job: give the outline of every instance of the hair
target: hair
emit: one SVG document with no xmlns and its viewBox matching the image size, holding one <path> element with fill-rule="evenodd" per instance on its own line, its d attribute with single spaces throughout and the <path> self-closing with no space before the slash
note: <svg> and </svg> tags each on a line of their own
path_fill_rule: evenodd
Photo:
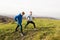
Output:
<svg viewBox="0 0 60 40">
<path fill-rule="evenodd" d="M 25 12 L 22 12 L 22 14 L 25 14 Z"/>
</svg>

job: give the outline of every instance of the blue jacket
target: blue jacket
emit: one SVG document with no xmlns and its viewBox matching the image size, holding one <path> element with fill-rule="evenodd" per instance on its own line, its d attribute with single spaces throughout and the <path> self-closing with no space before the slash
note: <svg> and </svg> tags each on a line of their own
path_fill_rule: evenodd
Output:
<svg viewBox="0 0 60 40">
<path fill-rule="evenodd" d="M 20 14 L 16 16 L 14 17 L 16 18 L 14 18 L 17 23 L 20 24 L 22 23 L 22 15 Z"/>
</svg>

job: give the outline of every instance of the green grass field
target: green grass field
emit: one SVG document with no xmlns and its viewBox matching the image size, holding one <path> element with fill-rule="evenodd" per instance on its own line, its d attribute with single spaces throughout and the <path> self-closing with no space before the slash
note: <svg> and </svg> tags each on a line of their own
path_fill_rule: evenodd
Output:
<svg viewBox="0 0 60 40">
<path fill-rule="evenodd" d="M 36 32 L 34 29 L 33 25 L 31 24 L 28 25 L 26 29 L 24 29 L 25 23 L 26 25 L 26 20 L 23 20 L 23 24 L 22 22 L 23 28 L 23 32 L 26 34 L 22 37 L 20 34 L 20 30 L 19 29 L 21 28 L 18 28 L 18 31 L 16 32 L 14 32 L 17 25 L 16 23 L 12 24 L 13 23 L 6 24 L 0 23 L 0 40 L 60 40 L 60 20 L 48 19 L 39 18 L 41 19 L 36 18 L 38 19 L 34 19 L 34 21 L 38 30 Z"/>
</svg>

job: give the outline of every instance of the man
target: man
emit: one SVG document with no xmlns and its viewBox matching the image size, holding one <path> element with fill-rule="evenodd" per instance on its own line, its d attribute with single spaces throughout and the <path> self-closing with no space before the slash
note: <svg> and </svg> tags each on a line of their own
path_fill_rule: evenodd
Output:
<svg viewBox="0 0 60 40">
<path fill-rule="evenodd" d="M 32 11 L 30 11 L 30 15 L 27 17 L 27 24 L 25 25 L 25 29 L 29 23 L 33 24 L 34 26 L 34 30 L 36 30 L 36 28 L 35 24 L 32 20 Z"/>
<path fill-rule="evenodd" d="M 17 26 L 15 30 L 15 31 L 19 31 L 17 29 L 20 25 L 21 35 L 22 37 L 23 35 L 22 24 L 22 18 L 25 13 L 23 12 L 19 14 L 20 15 L 15 16 L 15 21 L 17 22 Z"/>
</svg>

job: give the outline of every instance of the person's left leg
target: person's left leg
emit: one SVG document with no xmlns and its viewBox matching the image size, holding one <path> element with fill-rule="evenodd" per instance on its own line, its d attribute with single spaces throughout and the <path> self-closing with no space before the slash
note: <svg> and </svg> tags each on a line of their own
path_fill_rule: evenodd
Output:
<svg viewBox="0 0 60 40">
<path fill-rule="evenodd" d="M 15 30 L 15 32 L 19 30 L 16 29 L 20 26 L 18 24 Z"/>
<path fill-rule="evenodd" d="M 33 21 L 29 22 L 31 23 L 35 26 L 33 27 L 36 28 L 36 26 L 34 22 Z"/>
</svg>

